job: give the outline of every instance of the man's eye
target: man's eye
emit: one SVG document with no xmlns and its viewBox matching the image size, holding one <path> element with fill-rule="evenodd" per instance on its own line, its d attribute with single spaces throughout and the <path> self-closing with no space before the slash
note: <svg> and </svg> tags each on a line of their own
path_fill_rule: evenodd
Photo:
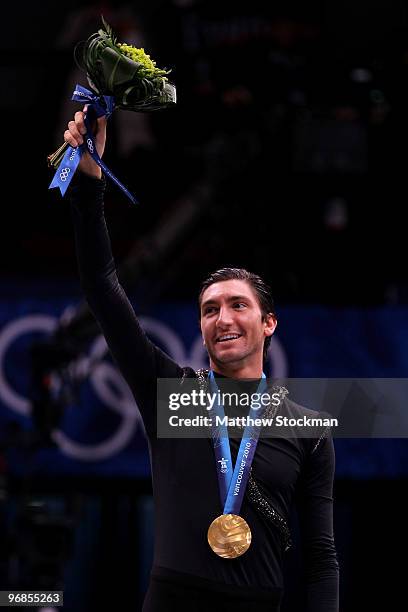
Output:
<svg viewBox="0 0 408 612">
<path fill-rule="evenodd" d="M 234 308 L 238 308 L 239 309 L 247 307 L 245 303 L 234 303 Z"/>
<path fill-rule="evenodd" d="M 205 307 L 204 314 L 210 314 L 215 311 L 215 307 L 207 307 L 206 309 Z"/>
</svg>

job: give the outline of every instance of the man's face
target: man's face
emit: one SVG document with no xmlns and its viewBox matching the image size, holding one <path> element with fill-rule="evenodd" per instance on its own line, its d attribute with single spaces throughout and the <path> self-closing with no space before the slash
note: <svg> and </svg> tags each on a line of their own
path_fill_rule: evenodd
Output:
<svg viewBox="0 0 408 612">
<path fill-rule="evenodd" d="M 246 281 L 233 279 L 212 284 L 204 291 L 201 302 L 201 317 L 200 322 L 203 339 L 210 357 L 211 366 L 230 366 L 234 364 L 238 366 L 252 364 L 262 364 L 263 356 L 263 348 L 265 337 L 272 335 L 276 325 L 276 320 L 272 315 L 263 320 L 261 309 L 256 294 L 252 288 Z"/>
</svg>

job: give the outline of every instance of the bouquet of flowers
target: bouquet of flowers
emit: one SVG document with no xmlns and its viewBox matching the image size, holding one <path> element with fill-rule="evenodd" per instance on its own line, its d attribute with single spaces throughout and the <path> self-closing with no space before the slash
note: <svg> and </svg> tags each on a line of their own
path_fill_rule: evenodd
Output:
<svg viewBox="0 0 408 612">
<path fill-rule="evenodd" d="M 95 116 L 110 115 L 114 108 L 143 112 L 148 112 L 169 107 L 176 103 L 176 88 L 168 79 L 169 70 L 160 69 L 144 50 L 125 43 L 119 43 L 111 27 L 102 17 L 103 29 L 90 36 L 86 42 L 78 44 L 75 49 L 74 56 L 79 67 L 85 71 L 91 91 L 77 85 L 71 99 L 89 103 L 87 114 Z M 62 177 L 57 173 L 51 186 L 63 186 L 57 182 L 64 182 L 64 193 L 75 170 L 85 146 L 96 161 L 106 172 L 106 168 L 100 159 L 93 144 L 92 135 L 89 128 L 85 140 L 86 144 L 80 146 L 80 155 L 75 155 L 75 151 L 66 142 L 54 153 L 47 158 L 50 167 L 59 168 L 62 162 L 66 161 Z M 68 165 L 75 160 L 75 168 Z"/>
</svg>

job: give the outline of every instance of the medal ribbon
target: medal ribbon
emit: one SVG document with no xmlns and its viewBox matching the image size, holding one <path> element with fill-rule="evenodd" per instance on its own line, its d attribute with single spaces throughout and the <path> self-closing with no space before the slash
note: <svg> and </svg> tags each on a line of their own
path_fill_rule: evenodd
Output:
<svg viewBox="0 0 408 612">
<path fill-rule="evenodd" d="M 136 199 L 118 179 L 113 174 L 101 159 L 97 152 L 95 143 L 93 137 L 90 120 L 103 116 L 109 118 L 114 109 L 114 98 L 111 96 L 99 96 L 82 86 L 77 84 L 72 96 L 72 100 L 81 101 L 88 104 L 87 112 L 85 118 L 86 133 L 83 137 L 85 142 L 78 147 L 74 148 L 69 146 L 48 188 L 58 187 L 63 197 L 69 185 L 77 168 L 83 153 L 87 150 L 98 165 L 103 171 L 125 194 L 135 205 L 139 202 Z"/>
<path fill-rule="evenodd" d="M 222 514 L 234 514 L 239 515 L 251 467 L 262 426 L 246 426 L 240 445 L 234 469 L 232 467 L 232 460 L 227 425 L 221 425 L 213 428 L 213 441 L 221 503 L 224 509 Z M 210 413 L 221 418 L 225 416 L 224 406 L 216 401 Z M 212 392 L 217 394 L 218 388 L 212 369 L 209 374 L 209 384 Z M 261 393 L 267 390 L 265 373 L 263 374 L 256 393 Z M 260 409 L 253 409 L 252 404 L 248 418 L 261 418 Z"/>
</svg>

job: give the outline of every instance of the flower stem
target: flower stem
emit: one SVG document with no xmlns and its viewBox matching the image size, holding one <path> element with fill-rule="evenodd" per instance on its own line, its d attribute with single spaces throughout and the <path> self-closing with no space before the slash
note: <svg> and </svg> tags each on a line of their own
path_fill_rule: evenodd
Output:
<svg viewBox="0 0 408 612">
<path fill-rule="evenodd" d="M 58 168 L 62 160 L 69 145 L 67 142 L 64 142 L 54 153 L 49 155 L 47 158 L 48 163 L 49 167 L 52 167 L 56 169 Z"/>
</svg>

